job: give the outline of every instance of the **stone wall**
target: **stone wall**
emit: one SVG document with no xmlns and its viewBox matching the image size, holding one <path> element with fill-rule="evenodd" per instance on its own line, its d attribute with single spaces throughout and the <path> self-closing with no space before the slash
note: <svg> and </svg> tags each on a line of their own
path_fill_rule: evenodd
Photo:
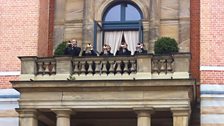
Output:
<svg viewBox="0 0 224 126">
<path fill-rule="evenodd" d="M 54 27 L 54 49 L 58 44 L 64 40 L 68 40 L 72 38 L 76 38 L 78 41 L 79 46 L 81 45 L 82 37 L 83 16 L 83 14 L 84 0 L 67 0 L 67 2 L 64 0 L 56 0 L 55 3 L 55 8 Z"/>
<path fill-rule="evenodd" d="M 141 10 L 143 14 L 143 20 L 144 42 L 149 51 L 153 53 L 154 41 L 159 37 L 166 36 L 174 38 L 177 40 L 181 52 L 189 52 L 190 50 L 189 45 L 190 47 L 190 0 L 180 0 L 182 1 L 176 0 L 171 1 L 169 0 L 132 0 L 132 2 L 136 4 Z M 62 0 L 56 0 L 55 18 L 54 33 L 54 48 L 61 42 L 64 40 L 68 40 L 74 38 L 78 40 L 80 46 L 88 42 L 93 42 L 94 36 L 94 20 L 98 21 L 102 21 L 102 16 L 105 10 L 108 6 L 114 2 L 114 0 L 66 0 L 68 1 Z"/>
</svg>

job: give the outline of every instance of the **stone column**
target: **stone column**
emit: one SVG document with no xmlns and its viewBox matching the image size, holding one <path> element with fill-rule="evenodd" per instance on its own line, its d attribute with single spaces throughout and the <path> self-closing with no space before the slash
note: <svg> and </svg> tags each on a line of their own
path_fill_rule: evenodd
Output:
<svg viewBox="0 0 224 126">
<path fill-rule="evenodd" d="M 72 64 L 71 60 L 72 62 L 72 57 L 64 57 L 58 56 L 60 57 L 55 57 L 56 61 L 56 70 L 57 74 L 55 76 L 56 79 L 59 80 L 66 80 L 68 77 L 69 79 L 69 77 L 73 71 L 72 68 Z"/>
<path fill-rule="evenodd" d="M 137 119 L 138 117 L 137 122 L 137 126 L 151 126 L 151 115 L 153 112 L 153 108 L 141 108 L 143 109 L 139 108 L 135 108 L 134 110 L 135 110 L 137 114 Z"/>
<path fill-rule="evenodd" d="M 138 70 L 137 68 L 137 73 L 135 78 L 138 79 L 150 79 L 152 78 L 151 71 L 152 64 L 151 63 L 152 55 L 150 54 L 148 55 L 142 55 L 136 56 L 137 58 L 137 64 L 138 62 L 137 66 Z M 142 65 L 143 64 L 145 65 Z"/>
<path fill-rule="evenodd" d="M 148 40 L 149 38 L 148 48 L 150 53 L 153 53 L 154 51 L 154 44 L 156 43 L 154 43 L 160 36 L 160 8 L 161 10 L 160 4 L 161 4 L 160 0 L 150 0 L 150 7 L 149 11 L 150 9 L 149 13 L 150 17 L 149 18 L 149 35 Z"/>
<path fill-rule="evenodd" d="M 189 109 L 187 108 L 172 108 L 171 110 L 173 114 L 173 126 L 188 126 L 189 119 L 190 113 Z"/>
<path fill-rule="evenodd" d="M 72 112 L 72 110 L 70 109 L 52 109 L 53 112 L 54 110 L 55 114 L 56 112 L 57 118 L 56 126 L 70 126 L 70 116 Z"/>
<path fill-rule="evenodd" d="M 53 42 L 54 40 L 53 45 L 55 49 L 59 43 L 60 44 L 63 40 L 64 41 L 65 24 L 65 16 L 66 4 L 66 0 L 55 0 L 55 4 L 54 19 L 54 31 L 53 40 L 54 38 Z"/>
<path fill-rule="evenodd" d="M 83 18 L 84 16 L 83 23 L 83 40 L 82 47 L 85 47 L 86 43 L 92 43 L 93 45 L 94 35 L 94 19 L 93 21 L 94 17 L 94 0 L 84 0 L 84 10 L 83 15 L 84 13 Z"/>
<path fill-rule="evenodd" d="M 37 115 L 37 111 L 34 109 L 18 109 L 16 110 L 19 114 L 19 126 L 38 126 Z"/>
<path fill-rule="evenodd" d="M 21 61 L 21 72 L 20 79 L 23 80 L 27 80 L 34 79 L 37 71 L 36 64 L 37 57 L 36 56 L 33 56 L 29 57 L 19 57 Z"/>
</svg>

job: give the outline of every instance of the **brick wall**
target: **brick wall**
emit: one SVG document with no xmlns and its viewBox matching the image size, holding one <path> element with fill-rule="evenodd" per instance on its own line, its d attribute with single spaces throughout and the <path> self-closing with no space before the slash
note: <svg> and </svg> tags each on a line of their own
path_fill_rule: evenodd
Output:
<svg viewBox="0 0 224 126">
<path fill-rule="evenodd" d="M 224 0 L 201 0 L 201 25 L 200 23 L 201 33 L 200 37 L 201 41 L 201 45 L 200 47 L 201 52 L 200 56 L 201 68 L 201 122 L 202 126 L 224 126 L 224 112 L 221 110 L 224 110 L 224 48 L 223 50 L 224 44 L 224 38 L 223 34 L 224 30 Z"/>
<path fill-rule="evenodd" d="M 201 83 L 204 84 L 224 84 L 223 81 L 224 83 L 224 72 L 222 71 L 216 70 L 218 71 L 210 70 L 208 71 L 201 71 L 201 79 L 202 77 Z"/>
<path fill-rule="evenodd" d="M 46 56 L 48 53 L 48 14 L 48 0 L 0 0 L 0 88 L 10 88 L 11 86 L 8 80 L 13 80 L 19 78 L 14 75 L 8 74 L 8 72 L 16 72 L 20 71 L 20 62 L 17 56 L 28 56 L 37 55 Z M 40 17 L 40 13 L 43 14 Z"/>
<path fill-rule="evenodd" d="M 48 29 L 49 31 L 48 26 L 49 28 L 48 19 L 49 13 L 48 8 L 49 10 L 48 0 L 39 0 L 39 24 L 38 28 L 39 26 L 38 45 L 38 56 L 48 56 Z"/>
<path fill-rule="evenodd" d="M 198 82 L 200 78 L 200 69 L 199 71 L 200 65 L 200 0 L 191 0 L 190 3 L 190 22 L 191 20 L 190 25 L 191 30 L 190 33 L 190 50 L 192 55 L 191 66 L 191 71 L 193 78 L 196 78 Z"/>
<path fill-rule="evenodd" d="M 224 34 L 223 36 L 224 30 L 224 1 L 222 0 L 201 0 L 201 53 L 200 57 L 201 61 L 201 66 L 206 66 L 210 67 L 213 66 L 217 66 L 217 70 L 219 69 L 223 71 L 216 71 L 214 72 L 216 73 L 220 73 L 216 75 L 219 75 L 223 73 L 221 72 L 224 72 L 221 67 L 223 67 L 224 65 L 224 48 L 223 50 L 224 44 Z M 224 79 L 221 79 L 222 77 L 215 77 L 216 74 L 212 76 L 213 70 L 204 70 L 200 72 L 202 75 L 201 82 L 206 84 L 207 83 L 218 83 L 216 84 L 223 83 L 224 85 Z M 219 81 L 216 80 L 218 79 Z M 211 81 L 206 81 L 209 80 Z"/>
<path fill-rule="evenodd" d="M 48 55 L 51 56 L 53 55 L 53 40 L 54 26 L 54 14 L 55 4 L 55 0 L 50 0 L 49 11 L 49 28 L 48 33 L 49 31 L 48 36 Z"/>
<path fill-rule="evenodd" d="M 18 80 L 18 76 L 1 76 L 0 79 L 0 89 L 3 89 L 12 88 L 12 87 L 9 81 Z"/>
<path fill-rule="evenodd" d="M 201 61 L 201 65 L 212 66 L 224 66 L 224 56 L 224 52 L 223 48 L 224 44 L 224 38 L 223 34 L 224 30 L 224 1 L 222 0 L 203 0 L 201 4 L 201 9 L 202 13 L 201 20 L 201 32 L 202 30 L 201 39 Z"/>
</svg>

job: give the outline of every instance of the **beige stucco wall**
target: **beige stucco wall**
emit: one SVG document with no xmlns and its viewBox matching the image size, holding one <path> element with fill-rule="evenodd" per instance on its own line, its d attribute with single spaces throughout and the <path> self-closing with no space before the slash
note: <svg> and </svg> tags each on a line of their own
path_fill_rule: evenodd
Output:
<svg viewBox="0 0 224 126">
<path fill-rule="evenodd" d="M 176 39 L 178 43 L 181 52 L 189 52 L 190 37 L 189 32 L 190 34 L 190 9 L 189 11 L 190 4 L 190 0 L 171 0 L 173 1 L 167 0 L 130 0 L 140 7 L 143 14 L 143 20 L 144 42 L 147 48 L 151 53 L 153 49 L 154 42 L 158 37 L 165 36 L 171 37 Z M 57 44 L 64 40 L 68 40 L 72 38 L 76 38 L 79 42 L 78 44 L 81 46 L 85 43 L 89 42 L 93 42 L 94 35 L 93 30 L 93 26 L 94 20 L 101 21 L 104 10 L 112 3 L 115 1 L 113 0 L 56 0 L 55 11 L 54 41 L 55 48 Z"/>
</svg>

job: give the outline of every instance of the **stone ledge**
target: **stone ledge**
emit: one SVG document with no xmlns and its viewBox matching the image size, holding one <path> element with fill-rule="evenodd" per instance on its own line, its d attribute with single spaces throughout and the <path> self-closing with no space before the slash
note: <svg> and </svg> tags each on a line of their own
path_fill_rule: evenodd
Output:
<svg viewBox="0 0 224 126">
<path fill-rule="evenodd" d="M 60 88 L 65 88 L 72 87 L 76 88 L 83 87 L 121 87 L 192 87 L 193 89 L 195 80 L 193 79 L 159 79 L 153 80 L 149 79 L 147 80 L 106 80 L 108 81 L 102 80 L 90 80 L 92 81 L 86 80 L 59 80 L 33 81 L 11 81 L 12 85 L 13 83 L 13 88 L 17 89 L 22 88 Z"/>
</svg>

